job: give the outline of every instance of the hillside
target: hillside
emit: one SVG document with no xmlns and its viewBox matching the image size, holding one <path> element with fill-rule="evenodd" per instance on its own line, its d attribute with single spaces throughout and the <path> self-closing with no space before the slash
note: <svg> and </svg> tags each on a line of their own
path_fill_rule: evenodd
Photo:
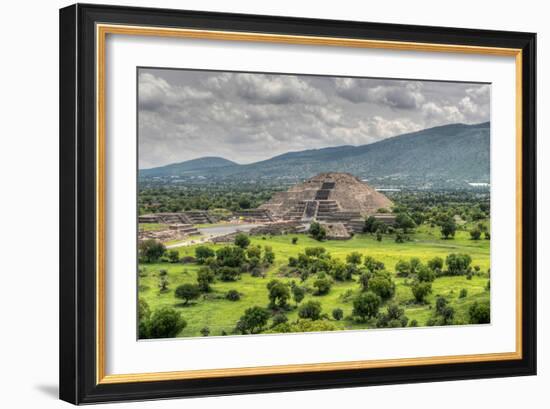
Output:
<svg viewBox="0 0 550 409">
<path fill-rule="evenodd" d="M 219 158 L 203 158 L 140 172 L 140 176 L 179 176 L 200 175 L 212 179 L 229 181 L 234 180 L 271 180 L 300 181 L 322 172 L 347 172 L 366 180 L 375 187 L 388 187 L 445 188 L 468 187 L 467 182 L 489 182 L 490 174 L 490 123 L 483 123 L 474 125 L 454 124 L 431 128 L 390 138 L 371 144 L 359 146 L 342 146 L 296 152 L 289 152 L 263 161 L 241 166 Z M 213 159 L 216 166 L 205 167 Z M 197 161 L 202 161 L 208 159 L 206 163 L 200 162 L 202 167 L 197 167 Z"/>
</svg>

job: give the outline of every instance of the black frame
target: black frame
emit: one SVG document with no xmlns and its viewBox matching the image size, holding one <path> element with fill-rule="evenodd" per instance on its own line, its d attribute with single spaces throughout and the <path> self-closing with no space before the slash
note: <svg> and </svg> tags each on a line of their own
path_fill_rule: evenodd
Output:
<svg viewBox="0 0 550 409">
<path fill-rule="evenodd" d="M 116 401 L 300 390 L 527 375 L 536 375 L 536 61 L 536 34 L 529 33 L 402 25 L 266 16 L 78 4 L 60 9 L 60 361 L 60 399 L 76 404 Z M 96 211 L 95 34 L 95 23 L 105 23 L 209 29 L 213 30 L 338 37 L 362 39 L 516 48 L 523 50 L 522 127 L 523 227 L 522 360 L 413 366 L 271 375 L 243 376 L 225 378 L 110 384 L 96 384 L 96 235 L 95 231 Z"/>
</svg>

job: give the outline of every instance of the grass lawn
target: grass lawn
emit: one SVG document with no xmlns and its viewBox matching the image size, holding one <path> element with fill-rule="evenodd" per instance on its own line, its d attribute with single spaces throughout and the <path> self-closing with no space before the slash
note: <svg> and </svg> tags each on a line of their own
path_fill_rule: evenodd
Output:
<svg viewBox="0 0 550 409">
<path fill-rule="evenodd" d="M 414 304 L 408 279 L 394 277 L 397 287 L 393 300 L 400 304 L 409 320 L 417 320 L 420 327 L 432 316 L 436 295 L 445 295 L 456 312 L 455 317 L 460 322 L 468 322 L 468 308 L 474 301 L 489 300 L 489 291 L 485 290 L 488 280 L 487 270 L 490 266 L 489 240 L 472 241 L 467 231 L 457 231 L 455 239 L 442 240 L 438 230 L 422 225 L 411 237 L 411 241 L 400 244 L 394 242 L 392 236 L 385 236 L 380 243 L 372 235 L 360 234 L 350 240 L 318 242 L 304 235 L 267 236 L 263 238 L 259 236 L 251 237 L 252 244 L 272 247 L 277 259 L 264 278 L 242 274 L 241 279 L 235 282 L 222 282 L 218 280 L 212 285 L 213 291 L 185 306 L 174 295 L 175 288 L 182 283 L 196 283 L 196 273 L 199 267 L 194 264 L 141 264 L 142 271 L 139 282 L 139 297 L 145 299 L 153 311 L 163 305 L 179 309 L 188 324 L 178 336 L 200 336 L 200 328 L 209 327 L 211 336 L 219 335 L 224 331 L 230 335 L 236 323 L 246 309 L 253 306 L 268 306 L 267 284 L 273 277 L 289 283 L 292 279 L 278 276 L 277 271 L 280 266 L 286 265 L 290 256 L 295 256 L 306 247 L 323 246 L 334 257 L 344 260 L 348 253 L 356 250 L 364 256 L 369 255 L 384 263 L 387 270 L 393 273 L 396 262 L 401 259 L 407 260 L 412 257 L 419 257 L 424 263 L 437 255 L 444 259 L 450 253 L 466 253 L 472 257 L 472 266 L 479 266 L 481 273 L 469 280 L 464 276 L 437 278 L 433 284 L 433 290 L 425 305 Z M 320 300 L 324 312 L 330 316 L 333 308 L 341 308 L 344 312 L 344 320 L 330 322 L 342 329 L 355 329 L 373 327 L 372 323 L 359 324 L 348 318 L 352 310 L 352 297 L 341 297 L 345 293 L 351 291 L 358 293 L 359 284 L 355 281 L 335 282 L 327 295 L 317 296 L 308 293 L 302 303 L 310 299 Z M 168 270 L 169 290 L 160 294 L 158 286 L 160 269 Z M 240 300 L 234 302 L 223 299 L 224 295 L 230 289 L 237 289 L 242 295 Z M 176 248 L 181 256 L 194 254 L 195 246 Z M 287 315 L 290 322 L 297 318 L 297 311 L 294 307 Z M 301 284 L 310 288 L 316 277 L 312 276 Z M 466 298 L 458 298 L 462 288 L 467 290 Z M 207 244 L 215 250 L 224 244 Z M 291 241 L 292 237 L 298 237 L 298 243 L 294 245 Z"/>
<path fill-rule="evenodd" d="M 169 227 L 168 226 L 167 224 L 159 223 L 139 223 L 139 230 L 142 231 L 160 231 L 165 230 Z"/>
</svg>

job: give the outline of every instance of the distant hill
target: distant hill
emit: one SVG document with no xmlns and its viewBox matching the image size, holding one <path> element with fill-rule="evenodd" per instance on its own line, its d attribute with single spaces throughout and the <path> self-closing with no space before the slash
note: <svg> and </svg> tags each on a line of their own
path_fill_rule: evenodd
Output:
<svg viewBox="0 0 550 409">
<path fill-rule="evenodd" d="M 143 169 L 139 171 L 141 177 L 181 176 L 188 176 L 206 173 L 214 169 L 239 165 L 234 162 L 220 157 L 204 157 L 186 161 L 149 169 Z"/>
<path fill-rule="evenodd" d="M 375 143 L 359 146 L 342 146 L 286 153 L 263 161 L 245 165 L 239 165 L 221 158 L 203 158 L 139 172 L 141 177 L 154 176 L 203 176 L 211 180 L 233 180 L 248 181 L 261 179 L 270 180 L 301 181 L 322 172 L 347 172 L 366 180 L 375 187 L 452 188 L 468 186 L 467 182 L 489 183 L 490 174 L 490 122 L 475 125 L 455 124 L 436 127 L 393 137 Z"/>
</svg>

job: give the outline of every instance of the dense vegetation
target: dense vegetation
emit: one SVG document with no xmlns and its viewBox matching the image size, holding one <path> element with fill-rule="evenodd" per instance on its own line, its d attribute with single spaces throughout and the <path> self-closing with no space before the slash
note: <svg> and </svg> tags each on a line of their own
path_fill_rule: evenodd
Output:
<svg viewBox="0 0 550 409">
<path fill-rule="evenodd" d="M 169 250 L 154 241 L 143 241 L 140 246 L 139 296 L 141 337 L 204 336 L 243 334 L 320 331 L 365 328 L 383 328 L 486 323 L 490 321 L 489 207 L 487 195 L 461 192 L 403 192 L 392 195 L 399 222 L 390 227 L 365 220 L 365 234 L 360 234 L 347 241 L 324 241 L 316 227 L 307 234 L 272 236 L 248 236 L 240 233 L 231 244 L 202 244 Z M 452 225 L 453 234 L 445 235 L 448 223 Z"/>
</svg>

